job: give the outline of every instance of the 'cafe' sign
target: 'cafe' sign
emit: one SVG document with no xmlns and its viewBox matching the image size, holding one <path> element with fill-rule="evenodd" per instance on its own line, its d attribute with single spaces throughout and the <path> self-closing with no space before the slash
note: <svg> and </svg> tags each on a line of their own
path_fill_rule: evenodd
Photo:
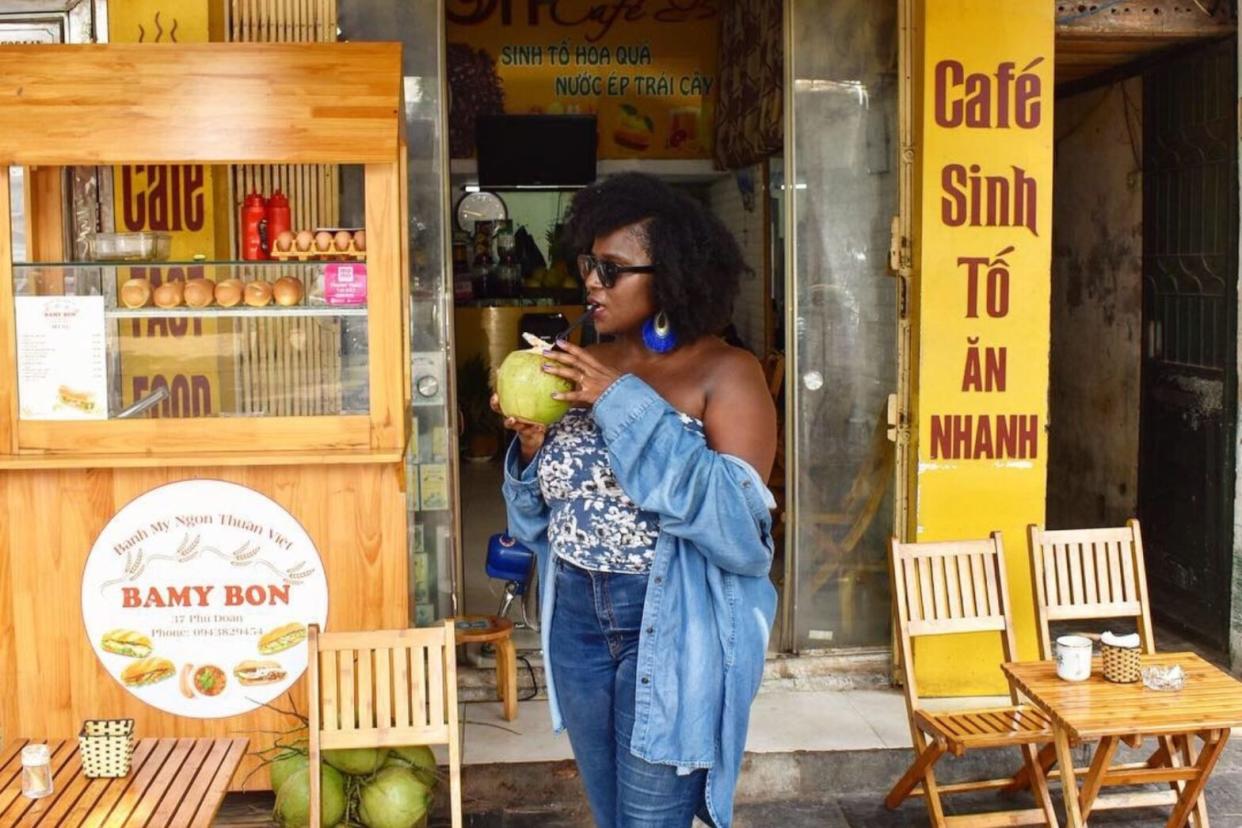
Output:
<svg viewBox="0 0 1242 828">
<path fill-rule="evenodd" d="M 240 485 L 214 480 L 190 480 L 159 487 L 132 500 L 106 525 L 91 550 L 82 580 L 82 612 L 87 635 L 104 668 L 132 694 L 152 706 L 183 717 L 212 718 L 246 713 L 276 698 L 298 679 L 306 667 L 306 636 L 309 623 L 324 625 L 327 613 L 327 588 L 320 556 L 305 531 L 289 513 L 265 496 Z"/>
</svg>

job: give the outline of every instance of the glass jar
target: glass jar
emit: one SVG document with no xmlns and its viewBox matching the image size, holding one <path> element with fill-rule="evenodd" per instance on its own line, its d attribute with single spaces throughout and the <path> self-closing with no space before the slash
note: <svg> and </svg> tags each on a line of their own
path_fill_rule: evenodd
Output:
<svg viewBox="0 0 1242 828">
<path fill-rule="evenodd" d="M 48 796 L 53 793 L 53 782 L 50 764 L 50 752 L 47 744 L 32 744 L 24 747 L 21 752 L 22 772 L 22 793 L 29 798 L 36 799 Z"/>
</svg>

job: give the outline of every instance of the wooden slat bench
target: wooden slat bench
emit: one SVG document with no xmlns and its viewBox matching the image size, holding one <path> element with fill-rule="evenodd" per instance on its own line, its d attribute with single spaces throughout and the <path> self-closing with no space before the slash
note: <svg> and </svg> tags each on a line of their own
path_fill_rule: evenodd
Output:
<svg viewBox="0 0 1242 828">
<path fill-rule="evenodd" d="M 248 745 L 246 738 L 145 738 L 136 742 L 129 775 L 113 779 L 90 779 L 83 775 L 76 740 L 49 741 L 54 784 L 54 794 L 36 801 L 21 794 L 21 749 L 32 740 L 13 740 L 0 749 L 0 826 L 61 826 L 71 828 L 209 828 Z"/>
</svg>

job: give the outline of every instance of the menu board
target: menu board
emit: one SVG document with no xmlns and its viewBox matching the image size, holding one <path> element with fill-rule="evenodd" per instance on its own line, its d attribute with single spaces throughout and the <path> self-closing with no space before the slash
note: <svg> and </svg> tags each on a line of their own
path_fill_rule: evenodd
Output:
<svg viewBox="0 0 1242 828">
<path fill-rule="evenodd" d="M 285 509 L 261 493 L 235 483 L 213 480 L 187 480 L 158 487 L 135 498 L 110 520 L 93 545 L 82 576 L 81 603 L 85 631 L 105 670 L 138 699 L 167 712 L 193 718 L 216 718 L 246 713 L 279 697 L 301 676 L 307 666 L 307 627 L 312 623 L 324 626 L 327 615 L 327 587 L 320 555 L 304 529 Z"/>
<path fill-rule="evenodd" d="M 17 346 L 19 409 L 21 418 L 28 420 L 101 420 L 107 418 L 107 373 L 104 304 L 103 296 L 15 296 Z"/>
</svg>

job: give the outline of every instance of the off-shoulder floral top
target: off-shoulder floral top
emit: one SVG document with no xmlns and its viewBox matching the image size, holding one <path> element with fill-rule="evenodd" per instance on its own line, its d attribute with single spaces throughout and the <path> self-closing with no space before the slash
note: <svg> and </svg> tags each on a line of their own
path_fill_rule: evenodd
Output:
<svg viewBox="0 0 1242 828">
<path fill-rule="evenodd" d="M 573 408 L 557 423 L 549 429 L 539 459 L 538 476 L 541 492 L 549 508 L 548 536 L 551 549 L 556 555 L 579 567 L 602 572 L 640 574 L 650 571 L 659 532 L 659 515 L 639 508 L 620 487 L 611 467 L 604 439 L 589 409 Z M 680 417 L 687 430 L 703 433 L 702 422 L 684 414 Z"/>
</svg>

